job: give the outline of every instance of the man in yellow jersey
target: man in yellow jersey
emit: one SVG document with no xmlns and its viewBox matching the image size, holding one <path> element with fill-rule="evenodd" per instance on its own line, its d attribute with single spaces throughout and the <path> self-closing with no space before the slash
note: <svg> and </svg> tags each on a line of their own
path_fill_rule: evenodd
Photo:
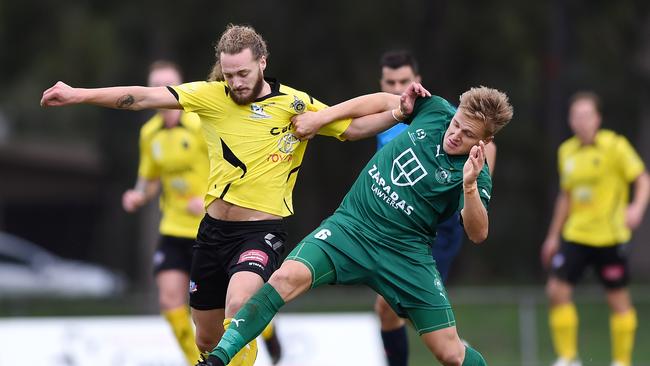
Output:
<svg viewBox="0 0 650 366">
<path fill-rule="evenodd" d="M 160 205 L 162 216 L 159 229 L 161 234 L 159 244 L 153 258 L 154 273 L 159 292 L 159 305 L 165 318 L 169 323 L 176 338 L 189 364 L 193 365 L 199 357 L 199 352 L 194 340 L 194 331 L 191 323 L 188 305 L 188 286 L 194 241 L 201 218 L 205 212 L 203 205 L 209 166 L 206 144 L 200 130 L 200 122 L 197 115 L 176 110 L 159 110 L 140 130 L 140 158 L 137 181 L 135 187 L 126 191 L 122 198 L 123 207 L 128 212 L 134 212 L 148 201 L 155 198 L 162 186 Z M 175 64 L 167 61 L 156 61 L 151 65 L 148 80 L 149 87 L 158 87 L 168 85 L 177 85 L 182 82 L 180 70 Z"/>
<path fill-rule="evenodd" d="M 41 101 L 41 106 L 59 106 L 75 104 L 90 104 L 119 109 L 137 110 L 149 108 L 181 109 L 198 114 L 209 151 L 210 169 L 205 205 L 207 213 L 200 224 L 191 268 L 190 304 L 196 327 L 196 342 L 201 351 L 210 352 L 222 335 L 219 324 L 228 327 L 232 316 L 263 284 L 277 267 L 286 236 L 282 218 L 293 214 L 292 193 L 307 143 L 298 139 L 292 132 L 291 118 L 308 110 L 313 111 L 324 109 L 325 105 L 305 93 L 286 86 L 273 79 L 265 79 L 263 73 L 266 67 L 268 54 L 265 41 L 252 27 L 229 25 L 216 44 L 216 66 L 225 81 L 197 82 L 165 87 L 120 87 L 89 89 L 74 88 L 60 82 L 44 92 Z M 379 112 L 388 113 L 399 104 L 399 97 L 384 93 L 375 103 L 366 103 L 355 110 L 361 118 L 337 121 L 319 130 L 318 134 L 353 140 L 373 135 L 395 124 L 371 114 Z M 230 363 L 251 365 L 256 355 L 256 346 L 250 343 Z"/>
<path fill-rule="evenodd" d="M 610 327 L 612 346 L 612 366 L 630 366 L 637 320 L 628 289 L 629 274 L 625 244 L 630 240 L 632 230 L 636 229 L 641 222 L 650 196 L 650 179 L 641 159 L 625 137 L 608 130 L 600 129 L 601 119 L 599 97 L 591 92 L 579 92 L 571 98 L 569 113 L 569 123 L 574 135 L 559 147 L 558 156 L 560 188 L 552 220 L 541 251 L 542 263 L 551 269 L 546 289 L 550 302 L 549 322 L 554 346 L 558 359 L 553 366 L 581 366 L 578 356 L 577 341 L 578 318 L 575 306 L 572 301 L 573 289 L 587 266 L 593 266 L 600 281 L 605 286 L 607 301 L 611 310 Z M 629 202 L 629 186 L 634 183 L 634 198 Z"/>
</svg>

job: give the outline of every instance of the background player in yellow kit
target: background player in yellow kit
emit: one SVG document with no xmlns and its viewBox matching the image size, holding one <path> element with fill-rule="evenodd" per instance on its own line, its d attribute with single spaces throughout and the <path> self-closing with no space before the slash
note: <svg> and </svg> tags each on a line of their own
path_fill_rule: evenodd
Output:
<svg viewBox="0 0 650 366">
<path fill-rule="evenodd" d="M 162 216 L 159 228 L 160 238 L 153 260 L 155 279 L 159 292 L 159 305 L 162 313 L 170 325 L 177 340 L 189 364 L 194 364 L 200 355 L 194 340 L 194 331 L 191 324 L 188 303 L 188 287 L 193 245 L 199 223 L 204 213 L 203 200 L 206 190 L 209 166 L 206 144 L 200 130 L 200 122 L 197 115 L 176 110 L 159 110 L 140 130 L 140 158 L 137 183 L 134 188 L 126 191 L 122 198 L 123 207 L 128 212 L 134 212 L 148 201 L 157 197 L 161 187 L 160 204 Z M 148 82 L 148 86 L 155 87 L 180 84 L 182 80 L 179 68 L 173 63 L 166 61 L 158 61 L 151 64 Z"/>
<path fill-rule="evenodd" d="M 578 358 L 577 340 L 578 318 L 572 299 L 573 288 L 587 267 L 593 266 L 599 279 L 606 289 L 607 301 L 611 310 L 610 325 L 612 345 L 612 366 L 630 366 L 637 320 L 628 289 L 629 273 L 625 244 L 630 240 L 632 230 L 638 227 L 644 215 L 650 194 L 650 179 L 641 159 L 625 137 L 608 130 L 600 129 L 601 119 L 599 97 L 592 92 L 582 92 L 572 96 L 569 112 L 569 123 L 574 135 L 559 147 L 558 156 L 560 188 L 551 224 L 541 252 L 543 265 L 550 266 L 550 275 L 547 285 L 547 292 L 550 302 L 549 320 L 554 348 L 559 357 L 553 366 L 577 366 L 581 364 Z M 629 185 L 634 184 L 634 198 L 629 202 Z"/>
</svg>

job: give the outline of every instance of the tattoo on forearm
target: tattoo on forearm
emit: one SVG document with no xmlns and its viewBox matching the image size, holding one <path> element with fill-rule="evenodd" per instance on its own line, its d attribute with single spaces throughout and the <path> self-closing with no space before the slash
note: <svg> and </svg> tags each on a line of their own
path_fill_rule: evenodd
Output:
<svg viewBox="0 0 650 366">
<path fill-rule="evenodd" d="M 117 108 L 122 109 L 127 109 L 134 104 L 135 100 L 133 96 L 129 94 L 125 94 L 127 95 L 124 95 L 119 98 L 118 99 L 116 104 Z"/>
</svg>

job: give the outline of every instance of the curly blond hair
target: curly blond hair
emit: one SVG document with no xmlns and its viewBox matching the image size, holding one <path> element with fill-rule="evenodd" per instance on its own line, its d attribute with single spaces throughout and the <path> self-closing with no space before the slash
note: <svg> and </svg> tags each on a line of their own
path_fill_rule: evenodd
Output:
<svg viewBox="0 0 650 366">
<path fill-rule="evenodd" d="M 260 34 L 256 32 L 254 28 L 250 26 L 242 25 L 229 24 L 217 43 L 215 47 L 215 55 L 216 61 L 208 77 L 208 81 L 224 81 L 221 69 L 220 60 L 221 53 L 232 54 L 236 54 L 246 49 L 250 49 L 256 61 L 263 57 L 267 58 L 269 54 L 267 47 L 266 42 Z"/>
</svg>

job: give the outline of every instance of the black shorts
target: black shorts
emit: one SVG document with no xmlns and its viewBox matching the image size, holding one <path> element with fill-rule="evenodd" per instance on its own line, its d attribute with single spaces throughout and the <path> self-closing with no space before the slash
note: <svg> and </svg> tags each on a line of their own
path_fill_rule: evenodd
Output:
<svg viewBox="0 0 650 366">
<path fill-rule="evenodd" d="M 602 284 L 608 289 L 617 289 L 627 286 L 629 282 L 629 271 L 627 261 L 626 245 L 618 245 L 603 247 L 596 247 L 570 242 L 563 242 L 560 249 L 554 256 L 551 263 L 551 275 L 574 285 L 579 281 L 588 266 L 593 265 L 597 276 Z"/>
<path fill-rule="evenodd" d="M 225 299 L 230 277 L 237 272 L 247 271 L 256 273 L 266 282 L 281 263 L 280 258 L 284 250 L 284 244 L 287 235 L 284 229 L 283 220 L 249 221 L 241 222 L 225 221 L 214 219 L 206 214 L 200 224 L 193 255 L 190 278 L 190 307 L 200 310 L 220 309 L 225 307 Z"/>
<path fill-rule="evenodd" d="M 173 237 L 175 236 L 162 235 L 159 240 L 158 248 L 156 250 L 153 256 L 153 271 L 155 275 L 164 270 L 180 270 L 189 274 L 192 261 L 192 253 L 195 240 L 191 238 Z"/>
</svg>

